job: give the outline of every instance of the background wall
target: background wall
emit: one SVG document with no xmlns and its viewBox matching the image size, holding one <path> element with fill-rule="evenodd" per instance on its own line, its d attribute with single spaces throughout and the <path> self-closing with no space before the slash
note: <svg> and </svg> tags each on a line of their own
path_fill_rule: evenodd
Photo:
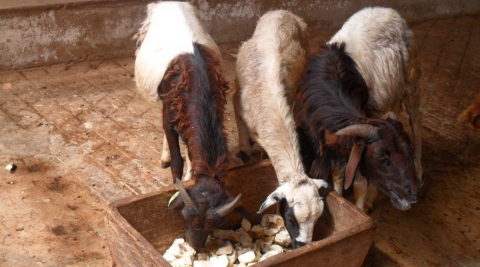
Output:
<svg viewBox="0 0 480 267">
<path fill-rule="evenodd" d="M 134 56 L 135 43 L 132 38 L 145 16 L 145 7 L 151 0 L 8 0 L 0 2 L 0 70 L 26 68 L 58 63 Z M 383 6 L 395 8 L 410 23 L 436 18 L 480 13 L 480 0 L 371 0 L 367 1 L 349 0 L 293 0 L 289 1 L 243 0 L 192 0 L 191 2 L 200 10 L 201 18 L 211 35 L 217 43 L 240 41 L 248 39 L 255 27 L 256 22 L 261 15 L 270 10 L 277 9 L 287 9 L 304 18 L 312 29 L 327 28 L 338 29 L 347 18 L 360 9 L 367 6 Z"/>
</svg>

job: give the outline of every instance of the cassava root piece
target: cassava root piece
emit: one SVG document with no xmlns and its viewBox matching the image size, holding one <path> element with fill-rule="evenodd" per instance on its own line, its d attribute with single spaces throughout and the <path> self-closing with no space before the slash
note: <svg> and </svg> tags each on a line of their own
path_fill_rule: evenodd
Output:
<svg viewBox="0 0 480 267">
<path fill-rule="evenodd" d="M 256 225 L 252 225 L 250 221 L 243 219 L 241 223 L 241 227 L 236 231 L 230 230 L 215 229 L 212 235 L 208 237 L 205 246 L 206 252 L 197 254 L 184 240 L 180 238 L 175 240 L 173 245 L 167 250 L 163 256 L 172 266 L 184 267 L 246 267 L 288 250 L 291 243 L 290 237 L 281 216 L 273 214 L 268 214 L 263 216 L 260 224 Z"/>
</svg>

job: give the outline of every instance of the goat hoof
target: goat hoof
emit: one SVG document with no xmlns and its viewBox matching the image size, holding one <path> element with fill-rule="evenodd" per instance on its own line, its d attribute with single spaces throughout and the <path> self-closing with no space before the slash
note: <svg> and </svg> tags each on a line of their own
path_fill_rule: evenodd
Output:
<svg viewBox="0 0 480 267">
<path fill-rule="evenodd" d="M 162 168 L 164 169 L 170 167 L 170 162 L 162 162 L 161 165 Z"/>
<path fill-rule="evenodd" d="M 239 151 L 236 155 L 236 157 L 241 159 L 243 163 L 245 163 L 249 161 L 250 160 L 250 156 L 248 156 L 245 152 L 241 151 Z"/>
<path fill-rule="evenodd" d="M 373 207 L 364 207 L 363 210 L 365 214 L 369 214 L 371 211 L 372 213 Z"/>
</svg>

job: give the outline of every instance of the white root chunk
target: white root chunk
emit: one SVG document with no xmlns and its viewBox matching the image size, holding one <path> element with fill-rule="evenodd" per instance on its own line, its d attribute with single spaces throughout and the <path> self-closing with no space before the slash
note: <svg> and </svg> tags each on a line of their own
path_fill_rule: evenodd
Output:
<svg viewBox="0 0 480 267">
<path fill-rule="evenodd" d="M 252 245 L 252 237 L 242 228 L 241 228 L 236 232 L 239 234 L 240 244 L 245 247 L 251 247 Z"/>
<path fill-rule="evenodd" d="M 233 265 L 237 259 L 237 252 L 235 249 L 232 254 L 228 255 L 227 256 L 227 257 L 229 261 L 229 266 Z"/>
<path fill-rule="evenodd" d="M 238 256 L 239 263 L 240 262 L 246 264 L 253 262 L 255 260 L 256 256 L 254 251 L 251 251 L 247 252 Z"/>
<path fill-rule="evenodd" d="M 187 253 L 196 254 L 196 252 L 189 244 L 185 242 L 183 238 L 178 238 L 180 239 L 175 239 L 174 243 L 172 245 L 166 252 L 167 253 L 177 258 L 177 259 L 182 257 L 183 254 Z"/>
<path fill-rule="evenodd" d="M 273 243 L 274 237 L 266 237 L 262 239 L 257 239 L 255 243 L 259 247 L 260 251 L 264 253 L 268 251 Z"/>
<path fill-rule="evenodd" d="M 251 233 L 253 238 L 258 239 L 263 238 L 265 236 L 264 229 L 262 226 L 258 225 L 254 225 L 250 230 L 250 234 Z"/>
<path fill-rule="evenodd" d="M 280 216 L 275 214 L 267 214 L 262 217 L 261 225 L 265 228 L 272 228 L 271 224 L 275 224 L 275 228 L 279 227 L 280 228 L 284 228 L 285 226 L 283 220 L 284 219 Z"/>
<path fill-rule="evenodd" d="M 289 234 L 287 230 L 285 229 L 280 230 L 275 236 L 274 243 L 278 244 L 284 247 L 289 247 L 291 243 L 291 239 Z"/>
<path fill-rule="evenodd" d="M 250 222 L 251 221 L 249 221 L 245 219 L 243 219 L 241 223 L 242 227 L 246 232 L 250 231 L 250 230 L 252 226 Z"/>
<path fill-rule="evenodd" d="M 209 261 L 202 261 L 198 260 L 193 262 L 193 267 L 212 267 L 212 266 Z"/>
<path fill-rule="evenodd" d="M 173 267 L 181 267 L 192 266 L 190 265 L 189 265 L 185 262 L 184 258 L 179 258 L 170 263 Z"/>
<path fill-rule="evenodd" d="M 275 250 L 279 252 L 279 253 L 283 252 L 283 247 L 280 246 L 276 244 L 275 244 L 271 246 L 269 251 Z"/>
<path fill-rule="evenodd" d="M 229 261 L 226 255 L 222 255 L 220 256 L 216 256 L 210 257 L 210 265 L 216 267 L 227 267 L 229 263 Z"/>
<path fill-rule="evenodd" d="M 252 249 L 248 247 L 244 247 L 240 244 L 239 243 L 235 244 L 235 249 L 238 255 L 240 255 L 252 250 Z"/>
<path fill-rule="evenodd" d="M 282 229 L 285 227 L 284 224 L 283 220 L 280 215 L 271 214 L 267 214 L 262 217 L 261 225 L 264 227 L 264 231 L 265 235 L 270 236 L 272 236 L 276 234 Z"/>
<path fill-rule="evenodd" d="M 269 214 L 263 216 L 261 224 L 252 226 L 251 222 L 245 219 L 242 220 L 241 226 L 237 231 L 216 229 L 213 231 L 212 235 L 207 238 L 205 245 L 206 253 L 200 253 L 196 254 L 195 250 L 181 238 L 175 240 L 172 245 L 163 256 L 173 267 L 236 267 L 245 267 L 253 265 L 257 262 L 261 261 L 278 254 L 290 250 L 291 239 L 284 225 L 283 219 L 279 215 Z"/>
<path fill-rule="evenodd" d="M 176 257 L 168 253 L 164 253 L 163 256 L 163 258 L 169 262 L 172 262 L 177 259 Z"/>
<path fill-rule="evenodd" d="M 217 251 L 215 254 L 218 255 L 228 255 L 232 254 L 235 250 L 233 246 L 230 241 L 226 240 L 222 245 Z"/>
</svg>

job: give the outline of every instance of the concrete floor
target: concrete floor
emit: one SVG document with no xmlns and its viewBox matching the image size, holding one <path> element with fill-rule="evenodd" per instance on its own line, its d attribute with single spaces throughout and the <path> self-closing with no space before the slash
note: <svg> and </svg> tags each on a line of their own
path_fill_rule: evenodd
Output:
<svg viewBox="0 0 480 267">
<path fill-rule="evenodd" d="M 159 108 L 150 106 L 136 93 L 133 78 L 133 57 L 115 60 L 75 64 L 0 73 L 0 164 L 15 163 L 18 167 L 14 173 L 0 170 L 0 266 L 111 266 L 103 216 L 107 204 L 113 200 L 154 191 L 171 183 L 170 169 L 161 169 L 159 162 L 163 137 Z M 456 121 L 456 117 L 470 104 L 479 92 L 480 76 L 480 16 L 427 21 L 412 26 L 420 49 L 420 59 L 423 69 L 421 81 L 423 118 L 424 166 L 426 183 L 424 199 L 407 212 L 395 210 L 387 199 L 381 197 L 375 204 L 375 208 L 371 215 L 378 225 L 375 241 L 363 266 L 480 266 L 480 134 Z M 234 156 L 237 149 L 237 136 L 230 94 L 225 124 L 229 133 L 230 156 L 234 165 L 241 164 Z M 226 79 L 233 82 L 234 56 L 238 47 L 237 43 L 220 45 L 224 57 Z M 312 51 L 331 36 L 333 32 L 314 32 L 310 43 Z"/>
</svg>

